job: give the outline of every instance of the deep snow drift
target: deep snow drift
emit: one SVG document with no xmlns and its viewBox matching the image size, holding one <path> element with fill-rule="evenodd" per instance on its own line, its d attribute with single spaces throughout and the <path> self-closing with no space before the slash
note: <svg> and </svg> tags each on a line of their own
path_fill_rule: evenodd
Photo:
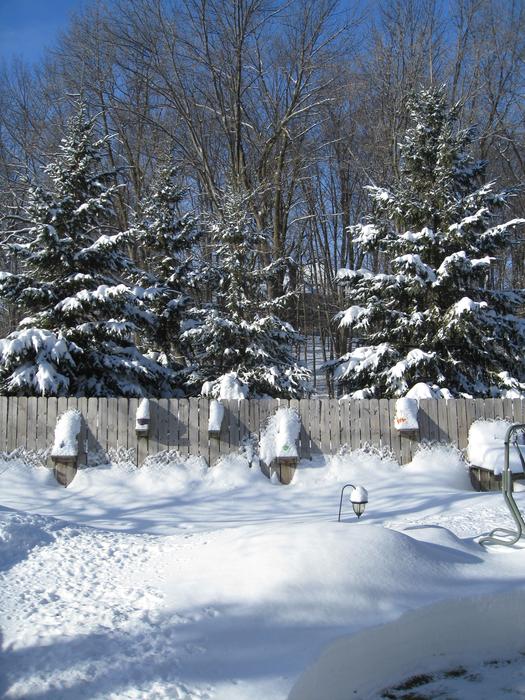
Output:
<svg viewBox="0 0 525 700">
<path fill-rule="evenodd" d="M 0 690 L 9 698 L 155 698 L 239 700 L 284 700 L 292 689 L 293 700 L 311 698 L 301 690 L 314 668 L 329 700 L 343 690 L 349 698 L 379 697 L 376 693 L 414 670 L 400 654 L 383 664 L 370 644 L 371 670 L 354 679 L 333 671 L 333 645 L 351 645 L 364 633 L 388 640 L 388 624 L 408 624 L 407 646 L 432 634 L 432 605 L 454 606 L 457 600 L 482 597 L 488 607 L 523 592 L 525 556 L 522 547 L 484 549 L 473 539 L 498 525 L 511 525 L 501 495 L 471 492 L 466 467 L 453 448 L 438 447 L 421 451 L 410 465 L 400 468 L 393 460 L 361 452 L 300 464 L 293 483 L 286 487 L 270 482 L 241 454 L 228 457 L 210 471 L 200 459 L 152 461 L 140 470 L 124 464 L 80 470 L 67 491 L 56 484 L 49 470 L 15 461 L 0 463 L 2 486 L 0 518 L 0 616 L 3 638 Z M 369 504 L 360 522 L 354 517 L 349 500 L 343 506 L 343 522 L 336 523 L 341 487 L 348 482 L 365 486 L 369 493 Z M 481 631 L 470 642 L 468 663 L 492 647 Z M 503 638 L 493 653 L 519 655 L 519 638 Z M 450 610 L 447 629 L 451 635 L 465 623 Z M 426 658 L 422 652 L 416 662 L 423 672 Z M 429 646 L 428 669 L 436 666 Z M 523 493 L 516 493 L 518 502 L 524 507 Z M 475 697 L 484 697 L 478 684 Z"/>
</svg>

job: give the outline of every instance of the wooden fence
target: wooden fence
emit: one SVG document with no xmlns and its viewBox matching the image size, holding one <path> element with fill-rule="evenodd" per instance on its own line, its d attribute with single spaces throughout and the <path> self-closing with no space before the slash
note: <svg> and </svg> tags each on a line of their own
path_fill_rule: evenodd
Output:
<svg viewBox="0 0 525 700">
<path fill-rule="evenodd" d="M 281 406 L 295 408 L 301 417 L 300 452 L 301 458 L 309 459 L 318 454 L 334 454 L 344 446 L 354 450 L 369 445 L 390 450 L 401 464 L 410 461 L 421 442 L 438 442 L 451 443 L 463 450 L 467 445 L 468 431 L 472 422 L 478 419 L 504 418 L 514 422 L 525 423 L 525 400 L 492 399 L 424 400 L 420 402 L 418 418 L 420 430 L 410 436 L 399 432 L 392 427 L 396 400 L 345 400 L 329 399 L 224 401 L 225 411 L 220 437 L 214 439 L 208 435 L 209 400 L 205 399 L 151 400 L 151 425 L 149 437 L 139 438 L 135 432 L 135 415 L 138 404 L 137 399 L 35 398 L 0 397 L 0 453 L 7 455 L 22 449 L 46 459 L 52 446 L 57 417 L 68 408 L 78 408 L 84 418 L 81 439 L 81 463 L 95 464 L 112 459 L 126 460 L 141 465 L 147 456 L 168 451 L 176 451 L 182 455 L 200 455 L 213 465 L 220 456 L 236 451 L 248 438 L 257 439 L 268 418 Z"/>
</svg>

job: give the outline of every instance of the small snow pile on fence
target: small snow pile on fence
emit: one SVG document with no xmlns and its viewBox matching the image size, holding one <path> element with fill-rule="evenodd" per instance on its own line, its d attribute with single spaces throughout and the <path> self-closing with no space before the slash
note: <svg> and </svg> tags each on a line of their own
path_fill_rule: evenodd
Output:
<svg viewBox="0 0 525 700">
<path fill-rule="evenodd" d="M 224 417 L 224 405 L 219 401 L 214 399 L 210 403 L 209 407 L 209 411 L 208 432 L 214 434 L 219 434 L 221 429 L 222 422 Z"/>
<path fill-rule="evenodd" d="M 289 457 L 298 458 L 297 445 L 301 425 L 299 415 L 294 409 L 286 408 L 279 408 L 276 412 L 270 419 L 261 434 L 259 450 L 261 459 L 264 464 L 269 465 L 275 460 L 284 457 Z"/>
<path fill-rule="evenodd" d="M 504 441 L 507 430 L 511 425 L 510 421 L 500 420 L 478 420 L 471 425 L 468 437 L 468 459 L 471 464 L 491 470 L 497 475 L 502 473 L 504 466 Z M 511 446 L 509 453 L 509 465 L 512 473 L 523 473 L 523 467 L 520 457 L 516 448 Z M 525 444 L 522 448 L 525 457 Z"/>
<path fill-rule="evenodd" d="M 418 401 L 413 398 L 401 398 L 396 401 L 394 423 L 394 427 L 399 431 L 416 431 L 419 429 L 418 418 Z"/>
<path fill-rule="evenodd" d="M 64 412 L 58 419 L 55 430 L 54 444 L 51 453 L 53 457 L 60 457 L 73 458 L 78 455 L 78 438 L 81 427 L 81 413 L 75 409 L 71 409 Z"/>
<path fill-rule="evenodd" d="M 150 415 L 150 403 L 148 399 L 145 398 L 140 401 L 136 411 L 135 421 L 135 429 L 138 435 L 147 435 L 149 431 Z"/>
</svg>

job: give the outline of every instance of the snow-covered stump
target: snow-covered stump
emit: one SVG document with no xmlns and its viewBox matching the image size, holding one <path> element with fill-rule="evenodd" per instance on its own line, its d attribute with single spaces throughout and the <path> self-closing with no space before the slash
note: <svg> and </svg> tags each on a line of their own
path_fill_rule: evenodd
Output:
<svg viewBox="0 0 525 700">
<path fill-rule="evenodd" d="M 260 452 L 261 470 L 271 479 L 275 477 L 283 484 L 290 484 L 293 478 L 299 459 L 298 440 L 301 427 L 300 417 L 294 409 L 286 408 L 279 408 L 269 421 L 261 435 L 260 446 Z"/>
<path fill-rule="evenodd" d="M 82 425 L 82 417 L 80 412 L 74 408 L 66 411 L 58 418 L 55 430 L 54 443 L 52 447 L 50 456 L 53 463 L 53 473 L 58 483 L 66 487 L 71 483 L 77 471 L 80 449 L 80 442 L 79 438 Z"/>
</svg>

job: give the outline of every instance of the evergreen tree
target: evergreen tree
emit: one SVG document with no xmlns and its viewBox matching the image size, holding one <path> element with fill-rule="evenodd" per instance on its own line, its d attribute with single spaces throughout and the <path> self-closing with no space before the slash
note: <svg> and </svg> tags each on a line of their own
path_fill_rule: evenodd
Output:
<svg viewBox="0 0 525 700">
<path fill-rule="evenodd" d="M 292 294 L 285 294 L 275 299 L 268 299 L 268 286 L 273 277 L 283 271 L 288 261 L 280 259 L 266 266 L 260 263 L 268 242 L 265 234 L 257 230 L 253 219 L 246 211 L 245 201 L 238 195 L 230 192 L 225 195 L 220 216 L 209 221 L 207 226 L 214 248 L 214 260 L 209 271 L 210 286 L 215 290 L 213 302 L 205 308 L 192 310 L 193 321 L 188 324 L 184 337 L 193 350 L 196 366 L 192 381 L 197 387 L 209 381 L 206 388 L 211 395 L 218 395 L 221 379 L 225 375 L 234 372 L 240 381 L 249 387 L 249 394 L 253 396 L 298 397 L 307 390 L 309 372 L 297 363 L 294 356 L 294 348 L 303 340 L 292 326 L 278 317 Z"/>
<path fill-rule="evenodd" d="M 383 262 L 383 271 L 375 274 L 365 267 L 357 270 L 340 270 L 337 278 L 350 305 L 336 317 L 340 327 L 349 329 L 359 346 L 329 365 L 343 390 L 357 397 L 402 396 L 417 381 L 450 390 L 454 395 L 495 396 L 525 390 L 524 321 L 516 315 L 525 298 L 523 290 L 499 290 L 490 285 L 495 260 L 512 241 L 517 227 L 524 219 L 502 222 L 502 213 L 512 191 L 496 192 L 494 182 L 483 184 L 485 163 L 474 160 L 470 153 L 474 131 L 457 129 L 458 106 L 448 109 L 444 87 L 436 90 L 422 90 L 409 104 L 410 126 L 401 145 L 400 178 L 392 188 L 368 187 L 372 210 L 368 222 L 353 227 L 354 240 L 359 241 L 366 259 Z"/>
<path fill-rule="evenodd" d="M 166 395 L 172 393 L 174 377 L 170 371 L 139 352 L 134 342 L 135 334 L 158 321 L 146 306 L 150 290 L 124 282 L 135 272 L 132 261 L 120 251 L 128 241 L 128 233 L 115 232 L 112 200 L 116 192 L 115 173 L 104 171 L 101 152 L 103 143 L 94 137 L 94 121 L 86 119 L 84 110 L 81 106 L 69 122 L 67 134 L 61 143 L 58 153 L 45 169 L 49 187 L 30 187 L 27 208 L 23 218 L 27 227 L 19 232 L 24 241 L 12 246 L 21 264 L 21 274 L 0 273 L 0 297 L 17 303 L 26 315 L 16 330 L 0 342 L 0 387 L 2 392 L 26 395 L 127 396 Z"/>
<path fill-rule="evenodd" d="M 158 324 L 146 326 L 144 342 L 149 349 L 154 351 L 161 361 L 178 371 L 182 383 L 188 362 L 181 339 L 181 326 L 191 299 L 191 294 L 199 284 L 200 268 L 195 264 L 194 247 L 200 236 L 200 231 L 194 218 L 188 214 L 180 216 L 179 206 L 183 198 L 183 193 L 175 181 L 176 171 L 172 165 L 161 165 L 143 202 L 131 230 L 134 246 L 138 254 L 142 256 L 139 283 L 148 287 L 149 307 L 158 320 Z"/>
</svg>

